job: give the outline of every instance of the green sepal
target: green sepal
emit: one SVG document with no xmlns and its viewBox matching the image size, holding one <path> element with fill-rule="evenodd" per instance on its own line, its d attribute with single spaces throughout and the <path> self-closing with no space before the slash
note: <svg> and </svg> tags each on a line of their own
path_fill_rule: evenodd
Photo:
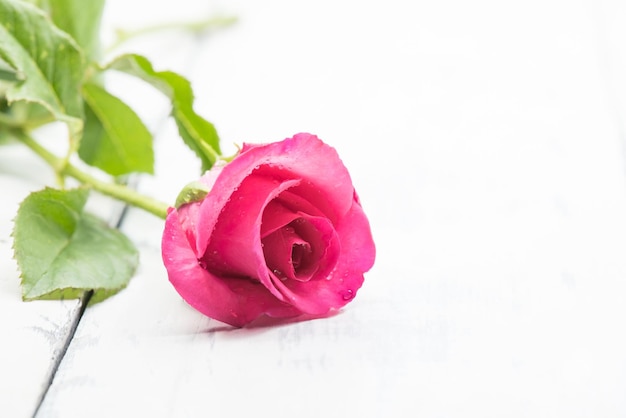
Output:
<svg viewBox="0 0 626 418">
<path fill-rule="evenodd" d="M 176 209 L 178 209 L 185 204 L 197 202 L 203 200 L 210 191 L 209 187 L 203 183 L 199 181 L 195 181 L 188 184 L 181 190 L 176 199 L 175 205 Z"/>
</svg>

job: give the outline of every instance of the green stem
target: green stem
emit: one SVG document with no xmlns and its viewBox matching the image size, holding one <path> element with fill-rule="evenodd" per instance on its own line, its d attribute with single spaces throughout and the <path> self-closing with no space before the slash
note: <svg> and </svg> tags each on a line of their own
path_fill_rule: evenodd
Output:
<svg viewBox="0 0 626 418">
<path fill-rule="evenodd" d="M 50 152 L 29 136 L 23 133 L 16 133 L 17 138 L 43 159 L 58 173 L 63 176 L 69 176 L 76 179 L 82 183 L 90 186 L 101 193 L 110 196 L 151 213 L 158 217 L 165 219 L 167 215 L 168 205 L 164 203 L 143 195 L 128 187 L 120 184 L 111 183 L 99 180 L 63 159 L 58 157 Z"/>
<path fill-rule="evenodd" d="M 194 33 L 198 33 L 215 28 L 227 27 L 237 21 L 236 17 L 229 16 L 223 17 L 219 16 L 192 22 L 180 22 L 157 24 L 152 26 L 148 26 L 134 31 L 130 31 L 118 29 L 117 31 L 117 38 L 115 42 L 107 48 L 108 53 L 127 41 L 133 38 L 151 33 L 167 30 L 180 29 L 187 30 Z"/>
</svg>

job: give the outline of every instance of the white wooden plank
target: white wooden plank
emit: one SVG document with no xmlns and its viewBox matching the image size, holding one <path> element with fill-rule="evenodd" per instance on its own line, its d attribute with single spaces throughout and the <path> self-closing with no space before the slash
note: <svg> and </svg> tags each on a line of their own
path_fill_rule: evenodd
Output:
<svg viewBox="0 0 626 418">
<path fill-rule="evenodd" d="M 40 189 L 45 185 L 53 185 L 52 173 L 46 165 L 24 147 L 18 144 L 3 145 L 0 155 L 0 188 L 2 192 L 2 203 L 0 207 L 0 332 L 3 341 L 0 350 L 0 394 L 0 411 L 5 415 L 15 417 L 27 417 L 32 416 L 40 399 L 50 380 L 56 363 L 64 353 L 65 346 L 76 324 L 81 307 L 80 300 L 22 302 L 17 266 L 13 259 L 12 240 L 10 236 L 19 203 L 31 192 Z M 112 204 L 99 204 L 99 213 L 107 216 L 107 210 L 113 209 Z M 40 133 L 55 135 L 58 127 L 53 127 Z"/>
<path fill-rule="evenodd" d="M 280 139 L 300 130 L 312 130 L 337 147 L 348 164 L 372 222 L 378 246 L 378 260 L 358 298 L 339 315 L 322 320 L 236 330 L 207 319 L 187 307 L 170 287 L 159 257 L 160 221 L 133 210 L 123 226 L 142 246 L 143 268 L 125 292 L 87 311 L 41 411 L 41 416 L 155 416 L 457 416 L 519 416 L 618 417 L 626 414 L 626 338 L 623 329 L 626 264 L 626 191 L 619 133 L 605 89 L 590 4 L 552 0 L 515 5 L 501 2 L 388 2 L 383 5 L 364 2 L 227 2 L 242 14 L 241 25 L 209 43 L 193 78 L 200 90 L 198 102 L 216 122 L 226 141 Z M 160 161 L 161 177 L 141 183 L 143 189 L 169 199 L 193 174 L 190 156 L 168 141 L 160 142 L 160 152 L 172 158 Z M 174 135 L 171 125 L 161 134 Z"/>
<path fill-rule="evenodd" d="M 12 256 L 10 233 L 18 204 L 30 192 L 41 188 L 45 184 L 54 185 L 50 169 L 18 144 L 14 146 L 3 146 L 0 155 L 0 187 L 3 196 L 0 212 L 0 332 L 3 341 L 0 353 L 0 415 L 19 418 L 32 416 L 52 377 L 55 365 L 64 353 L 65 346 L 78 320 L 81 308 L 81 301 L 38 301 L 26 303 L 22 302 L 17 269 Z M 143 25 L 158 23 L 173 19 L 192 18 L 188 7 L 176 13 L 169 12 L 166 3 L 152 4 L 153 12 L 148 16 L 137 12 L 152 5 L 143 3 L 136 4 L 110 1 L 103 24 L 105 37 L 109 42 L 113 24 L 128 29 L 136 29 Z M 181 33 L 169 33 L 164 43 L 162 34 L 159 42 L 145 42 L 141 39 L 130 42 L 114 52 L 119 53 L 134 47 L 133 51 L 142 53 L 151 58 L 158 70 L 165 67 L 183 72 L 189 61 L 189 45 L 196 40 L 189 35 Z M 129 95 L 126 87 L 132 81 L 120 76 L 113 76 L 113 91 L 133 106 L 151 128 L 155 128 L 167 117 L 168 108 L 165 98 L 148 88 L 135 88 L 135 95 Z M 115 225 L 124 205 L 94 194 L 87 208 Z M 47 145 L 61 154 L 63 150 L 63 142 L 54 139 L 64 136 L 62 125 L 55 125 L 37 134 Z M 201 12 L 196 14 L 195 18 L 206 16 L 206 11 L 201 8 Z M 167 47 L 171 52 L 167 55 L 160 52 Z"/>
<path fill-rule="evenodd" d="M 32 416 L 53 375 L 56 365 L 62 356 L 80 316 L 82 304 L 80 300 L 23 302 L 16 263 L 13 259 L 12 240 L 10 236 L 19 203 L 31 192 L 41 189 L 45 186 L 56 186 L 52 171 L 35 155 L 22 145 L 16 143 L 3 146 L 0 155 L 0 189 L 2 193 L 2 203 L 0 207 L 0 332 L 3 342 L 0 351 L 0 393 L 0 411 L 10 417 L 27 417 Z M 111 224 L 116 224 L 124 206 L 107 198 L 95 195 L 88 205 L 88 210 L 100 216 Z M 56 140 L 63 137 L 65 128 L 60 125 L 52 125 L 36 133 L 37 138 L 58 153 L 62 153 L 62 141 Z"/>
<path fill-rule="evenodd" d="M 11 162 L 4 158 L 12 153 L 5 148 L 0 156 L 0 190 L 2 190 L 2 203 L 0 207 L 0 332 L 2 339 L 0 350 L 0 409 L 2 415 L 20 418 L 32 416 L 43 390 L 47 386 L 52 365 L 62 352 L 67 338 L 80 307 L 79 301 L 40 301 L 28 303 L 22 302 L 17 267 L 13 261 L 10 234 L 19 202 L 31 191 L 37 189 L 35 184 L 14 177 L 3 169 Z M 12 161 L 24 163 L 24 159 Z M 38 164 L 32 164 L 31 168 L 37 168 Z"/>
</svg>

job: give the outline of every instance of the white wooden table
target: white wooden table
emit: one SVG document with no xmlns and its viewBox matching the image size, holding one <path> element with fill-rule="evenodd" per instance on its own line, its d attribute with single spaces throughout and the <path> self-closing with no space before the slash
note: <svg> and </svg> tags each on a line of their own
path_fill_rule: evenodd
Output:
<svg viewBox="0 0 626 418">
<path fill-rule="evenodd" d="M 176 70 L 191 78 L 197 93 L 197 110 L 215 123 L 228 151 L 235 143 L 279 140 L 301 131 L 313 132 L 338 149 L 350 171 L 371 222 L 378 250 L 377 262 L 354 302 L 332 318 L 274 326 L 235 329 L 204 317 L 187 306 L 169 285 L 159 254 L 162 221 L 133 209 L 123 218 L 122 228 L 141 249 L 142 266 L 125 291 L 82 312 L 81 301 L 22 302 L 9 234 L 18 202 L 43 184 L 48 169 L 19 147 L 0 147 L 0 417 L 41 417 L 468 417 L 626 417 L 626 3 L 616 0 L 470 1 L 211 1 L 109 0 L 104 29 L 138 27 L 168 19 L 187 19 L 218 12 L 238 15 L 239 24 L 204 39 L 174 32 L 135 40 L 127 48 L 150 56 L 156 67 Z M 197 165 L 176 136 L 174 124 L 165 120 L 167 105 L 155 95 L 121 77 L 110 82 L 145 114 L 157 136 L 157 178 L 139 178 L 140 190 L 172 202 L 179 188 L 197 176 Z M 102 198 L 92 206 L 113 221 L 120 207 Z"/>
</svg>

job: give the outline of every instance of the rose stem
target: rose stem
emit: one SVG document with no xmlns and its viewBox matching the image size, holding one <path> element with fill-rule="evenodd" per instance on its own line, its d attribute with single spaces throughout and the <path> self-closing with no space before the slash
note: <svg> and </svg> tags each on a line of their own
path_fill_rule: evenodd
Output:
<svg viewBox="0 0 626 418">
<path fill-rule="evenodd" d="M 82 183 L 90 186 L 101 193 L 112 197 L 144 210 L 160 218 L 165 219 L 167 214 L 168 205 L 147 196 L 143 195 L 124 185 L 102 181 L 92 176 L 73 165 L 68 161 L 53 154 L 28 135 L 20 132 L 14 132 L 19 140 L 27 146 L 49 164 L 59 175 L 72 177 Z"/>
</svg>

